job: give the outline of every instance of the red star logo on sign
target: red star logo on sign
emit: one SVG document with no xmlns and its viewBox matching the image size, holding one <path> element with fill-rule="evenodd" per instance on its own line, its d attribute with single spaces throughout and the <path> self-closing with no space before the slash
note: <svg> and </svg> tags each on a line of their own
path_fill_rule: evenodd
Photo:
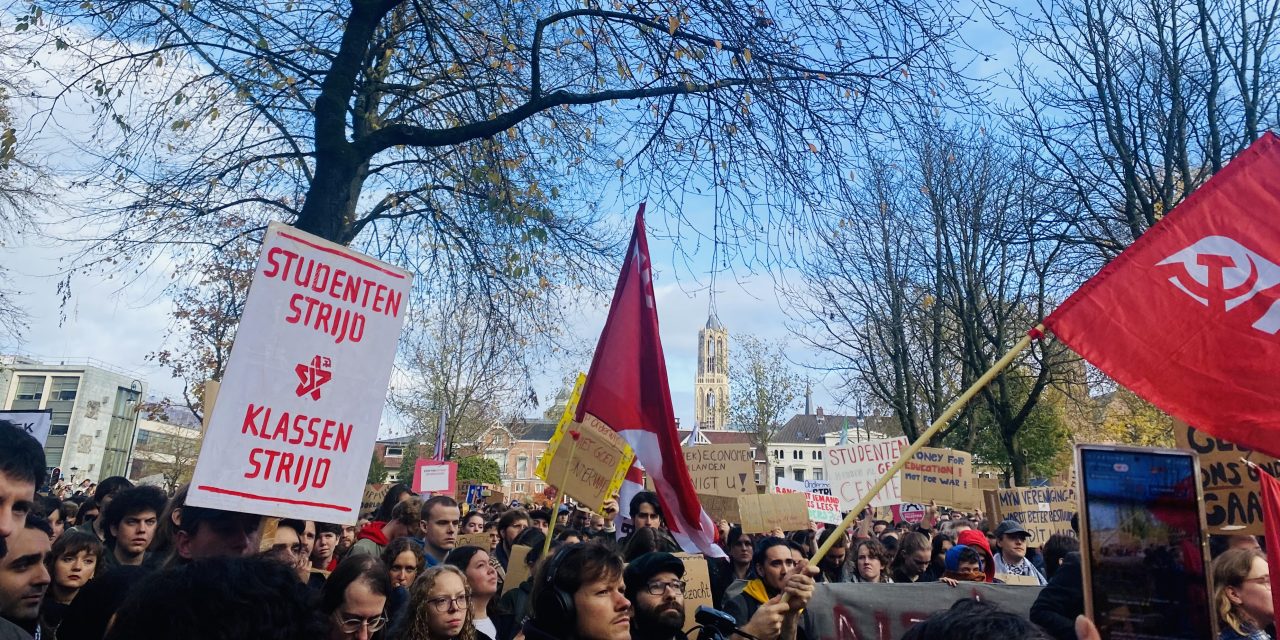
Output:
<svg viewBox="0 0 1280 640">
<path fill-rule="evenodd" d="M 309 364 L 304 363 L 296 365 L 295 370 L 300 380 L 295 392 L 299 398 L 309 394 L 313 400 L 319 400 L 321 396 L 321 387 L 332 379 L 330 358 L 316 355 Z"/>
</svg>

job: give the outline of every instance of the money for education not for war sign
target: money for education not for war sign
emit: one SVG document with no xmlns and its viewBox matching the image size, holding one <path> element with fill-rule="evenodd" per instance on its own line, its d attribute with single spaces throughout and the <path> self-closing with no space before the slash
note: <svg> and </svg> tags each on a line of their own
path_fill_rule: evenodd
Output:
<svg viewBox="0 0 1280 640">
<path fill-rule="evenodd" d="M 927 503 L 934 500 L 939 504 L 967 509 L 980 505 L 983 497 L 973 484 L 972 459 L 971 454 L 953 449 L 923 447 L 904 467 L 901 474 L 902 500 L 909 503 Z"/>
<path fill-rule="evenodd" d="M 851 443 L 841 446 L 828 447 L 824 455 L 825 479 L 830 482 L 834 495 L 839 498 L 841 510 L 850 510 L 871 487 L 898 459 L 909 443 L 906 437 Z M 899 473 L 872 499 L 869 506 L 878 507 L 902 503 Z"/>
<path fill-rule="evenodd" d="M 1273 475 L 1280 475 L 1280 463 L 1274 458 L 1251 451 L 1197 430 L 1179 421 L 1175 421 L 1174 432 L 1178 448 L 1194 451 L 1199 459 L 1206 520 L 1210 533 L 1218 534 L 1263 535 L 1264 531 L 1263 512 L 1257 471 L 1248 467 L 1240 458 L 1246 457 Z"/>
<path fill-rule="evenodd" d="M 356 522 L 407 304 L 412 276 L 408 272 L 275 222 L 268 229 L 187 500 L 192 505 L 268 515 L 349 524 Z"/>
</svg>

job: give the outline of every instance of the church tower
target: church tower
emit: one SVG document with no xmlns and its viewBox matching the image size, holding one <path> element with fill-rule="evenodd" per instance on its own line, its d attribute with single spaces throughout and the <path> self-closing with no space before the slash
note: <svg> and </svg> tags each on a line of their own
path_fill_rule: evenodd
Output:
<svg viewBox="0 0 1280 640">
<path fill-rule="evenodd" d="M 695 421 L 700 429 L 723 429 L 727 426 L 729 395 L 728 343 L 729 339 L 728 331 L 722 326 L 713 309 L 710 314 L 705 328 L 699 331 L 698 371 L 695 380 Z"/>
</svg>

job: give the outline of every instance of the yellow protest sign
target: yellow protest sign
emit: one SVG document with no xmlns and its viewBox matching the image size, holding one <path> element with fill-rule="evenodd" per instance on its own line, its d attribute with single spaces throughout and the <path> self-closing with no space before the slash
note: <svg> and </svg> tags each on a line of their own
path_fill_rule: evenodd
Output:
<svg viewBox="0 0 1280 640">
<path fill-rule="evenodd" d="M 568 432 L 569 438 L 562 440 L 556 450 L 547 455 L 547 482 L 578 502 L 597 512 L 602 511 L 603 504 L 618 490 L 634 457 L 634 452 L 621 437 L 592 416 L 588 416 L 584 423 L 571 423 Z"/>
<path fill-rule="evenodd" d="M 547 482 L 551 482 L 548 476 L 548 472 L 550 461 L 563 438 L 569 424 L 572 423 L 586 378 L 585 374 L 580 372 L 562 413 L 552 437 L 549 441 L 546 452 L 539 462 L 535 469 L 535 476 Z"/>
</svg>

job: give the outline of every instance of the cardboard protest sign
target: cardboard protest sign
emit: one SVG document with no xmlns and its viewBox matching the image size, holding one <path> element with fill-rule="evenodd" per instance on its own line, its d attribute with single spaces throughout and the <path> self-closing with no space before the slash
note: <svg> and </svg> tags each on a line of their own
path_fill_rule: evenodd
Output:
<svg viewBox="0 0 1280 640">
<path fill-rule="evenodd" d="M 996 605 L 1000 609 L 1028 619 L 1031 607 L 1040 593 L 1040 588 L 967 582 L 951 587 L 942 582 L 901 584 L 841 583 L 818 585 L 802 616 L 802 624 L 808 638 L 854 639 L 901 638 L 912 626 L 939 611 L 949 609 L 957 600 L 974 599 Z"/>
<path fill-rule="evenodd" d="M 754 475 L 754 464 L 752 451 L 745 445 L 705 445 L 694 447 L 687 447 L 683 449 L 686 464 L 696 492 L 700 494 L 730 496 L 757 493 Z"/>
<path fill-rule="evenodd" d="M 1011 585 L 1039 587 L 1039 581 L 1034 576 L 1028 576 L 1004 573 L 996 573 L 994 577 L 999 582 Z"/>
<path fill-rule="evenodd" d="M 389 491 L 390 484 L 381 484 L 379 485 L 366 485 L 362 496 L 360 510 L 362 514 L 375 510 L 379 507 Z"/>
<path fill-rule="evenodd" d="M 548 472 L 552 456 L 563 440 L 568 426 L 572 423 L 586 378 L 584 373 L 579 372 L 573 387 L 545 452 L 535 468 L 534 476 L 550 483 Z"/>
<path fill-rule="evenodd" d="M 231 353 L 190 486 L 189 505 L 343 524 L 355 524 L 385 400 L 391 369 L 408 304 L 410 273 L 279 223 L 272 223 L 267 231 Z"/>
<path fill-rule="evenodd" d="M 492 491 L 485 499 L 485 504 L 502 504 L 506 502 L 506 497 L 501 491 Z"/>
<path fill-rule="evenodd" d="M 12 423 L 33 437 L 44 447 L 51 430 L 52 408 L 43 410 L 8 410 L 0 411 L 0 418 Z"/>
<path fill-rule="evenodd" d="M 440 493 L 453 495 L 455 491 L 457 466 L 455 462 L 446 462 L 424 459 L 418 459 L 415 464 L 412 487 L 415 493 Z"/>
<path fill-rule="evenodd" d="M 516 587 L 529 577 L 529 569 L 525 560 L 531 548 L 525 545 L 512 545 L 508 559 L 502 594 Z"/>
<path fill-rule="evenodd" d="M 712 589 L 707 562 L 701 554 L 678 553 L 674 555 L 684 563 L 684 575 L 682 579 L 686 582 L 684 598 L 686 618 L 684 629 L 686 633 L 696 626 L 695 615 L 699 606 L 713 607 Z"/>
<path fill-rule="evenodd" d="M 913 503 L 927 503 L 934 501 L 941 505 L 969 509 L 981 504 L 982 496 L 973 484 L 972 457 L 969 453 L 952 449 L 926 447 L 919 450 L 913 458 L 907 462 L 901 473 L 901 488 L 903 501 Z"/>
<path fill-rule="evenodd" d="M 808 528 L 810 524 L 807 502 L 803 493 L 776 493 L 772 494 L 755 494 L 735 497 L 727 496 L 699 495 L 699 499 L 703 507 L 713 519 L 723 519 L 741 524 L 744 533 L 762 533 L 777 528 L 787 531 Z"/>
<path fill-rule="evenodd" d="M 486 551 L 490 550 L 491 539 L 488 533 L 472 533 L 458 536 L 455 543 L 455 547 L 473 546 L 478 547 Z"/>
<path fill-rule="evenodd" d="M 1274 458 L 1247 449 L 1197 430 L 1179 421 L 1175 421 L 1174 433 L 1178 448 L 1194 451 L 1199 459 L 1205 514 L 1209 532 L 1215 534 L 1264 535 L 1263 514 L 1257 471 L 1249 468 L 1240 458 L 1245 457 L 1273 475 L 1280 475 L 1280 463 Z"/>
<path fill-rule="evenodd" d="M 217 396 L 220 389 L 220 382 L 213 380 L 209 380 L 204 383 L 202 402 L 202 423 L 201 425 L 202 433 L 207 431 L 212 413 L 216 404 Z"/>
<path fill-rule="evenodd" d="M 1043 545 L 1054 533 L 1074 534 L 1069 521 L 1078 509 L 1074 487 L 1018 487 L 984 492 L 987 514 L 995 524 L 1007 519 L 1018 521 L 1033 536 L 1029 544 L 1036 547 Z"/>
<path fill-rule="evenodd" d="M 833 524 L 839 524 L 842 520 L 841 512 L 839 506 L 839 499 L 832 495 L 828 494 L 815 493 L 808 490 L 807 482 L 791 480 L 785 478 L 777 481 L 774 491 L 778 493 L 801 493 L 805 496 L 809 521 Z"/>
<path fill-rule="evenodd" d="M 877 480 L 895 463 L 909 443 L 906 437 L 888 439 L 863 442 L 850 442 L 843 446 L 827 447 L 824 457 L 825 477 L 831 484 L 834 495 L 840 499 L 840 509 L 851 510 Z M 869 505 L 874 507 L 889 506 L 901 503 L 900 473 L 874 497 Z"/>
<path fill-rule="evenodd" d="M 622 437 L 589 415 L 582 423 L 569 423 L 568 437 L 563 439 L 554 450 L 547 453 L 547 482 L 578 502 L 597 512 L 601 511 L 605 501 L 617 492 L 634 458 L 634 452 Z"/>
</svg>

